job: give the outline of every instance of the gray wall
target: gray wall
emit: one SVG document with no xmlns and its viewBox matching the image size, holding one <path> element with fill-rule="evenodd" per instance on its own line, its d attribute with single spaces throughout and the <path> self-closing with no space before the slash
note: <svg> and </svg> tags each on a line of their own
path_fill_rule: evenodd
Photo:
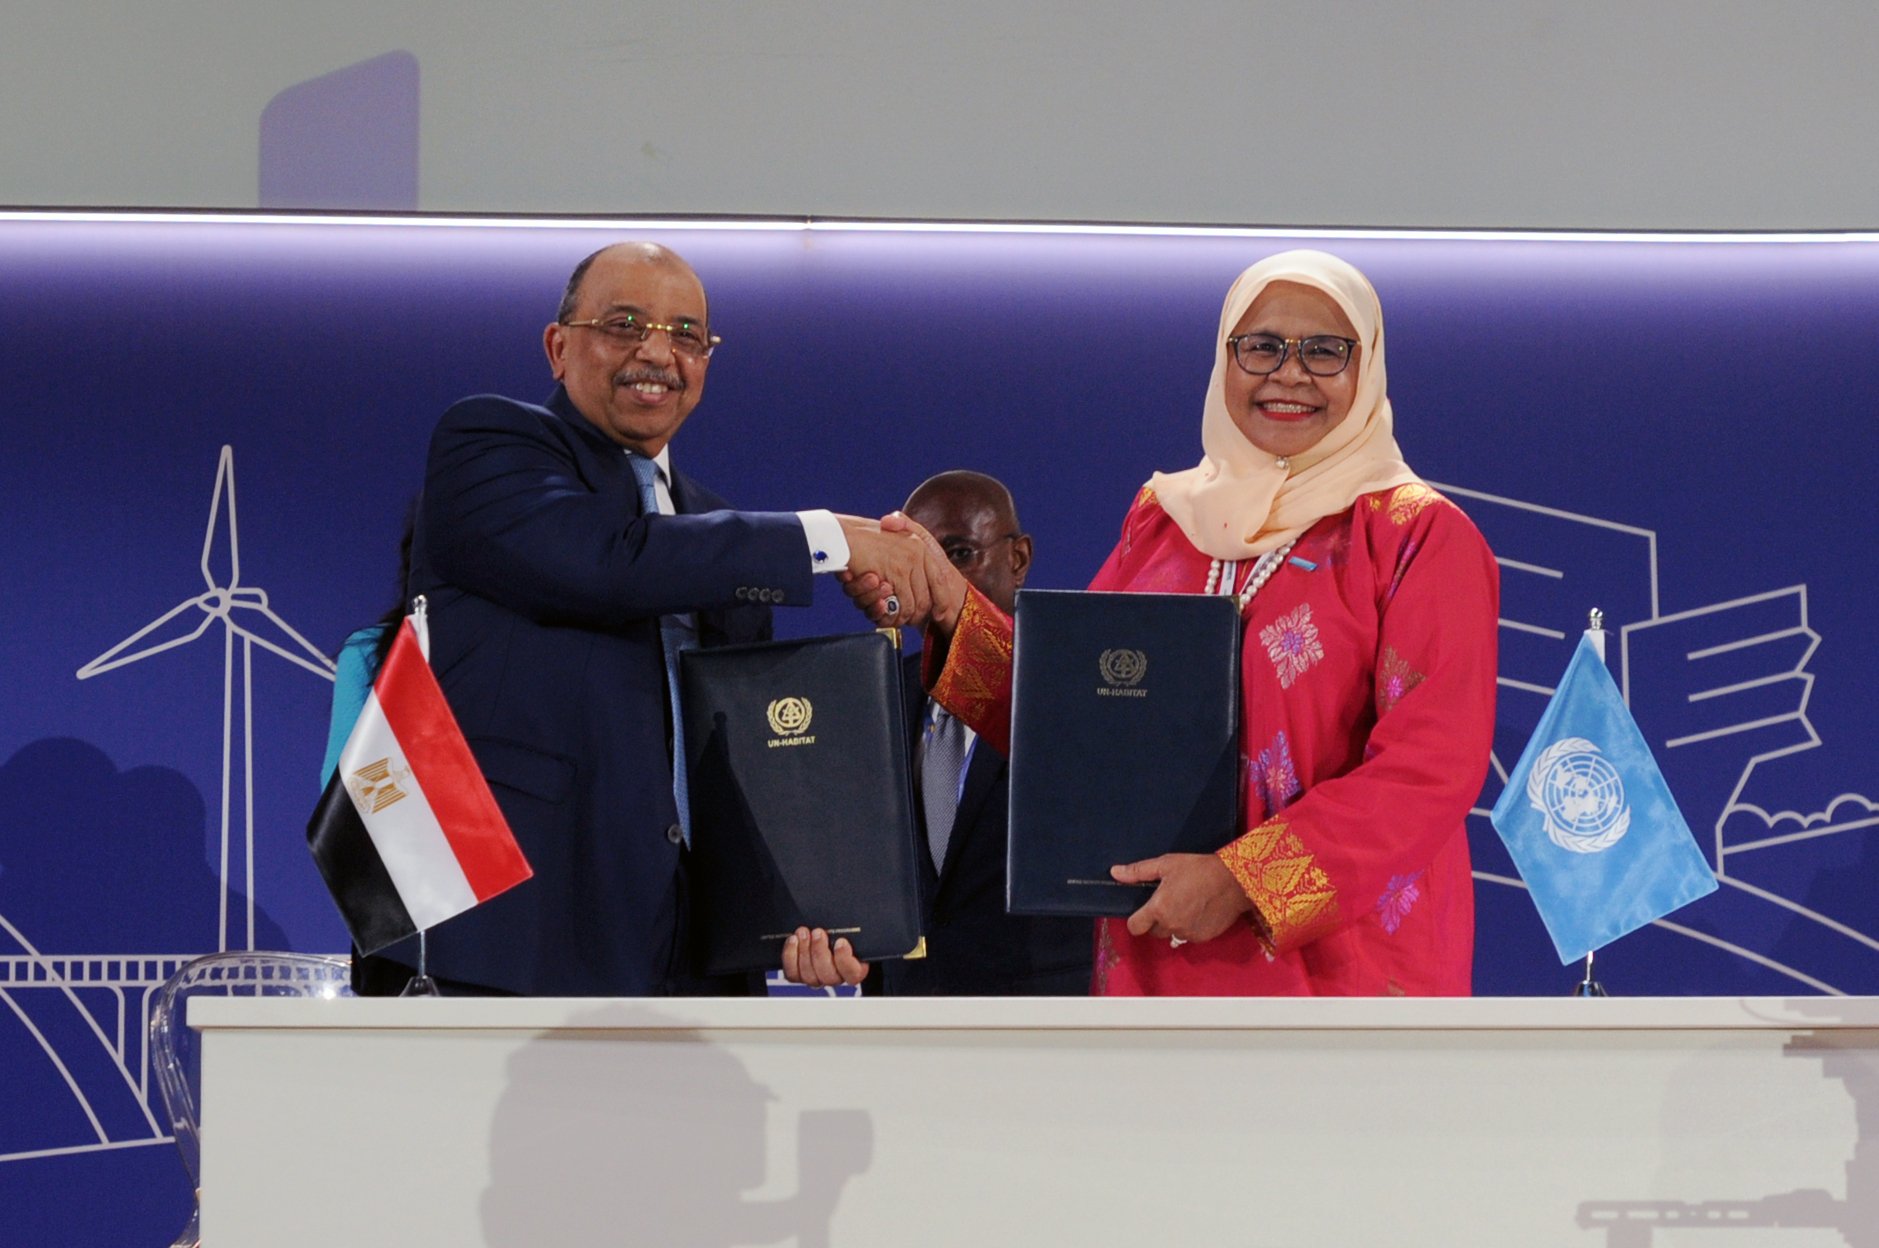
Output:
<svg viewBox="0 0 1879 1248">
<path fill-rule="evenodd" d="M 1879 155 L 1870 54 L 1879 44 L 1879 6 L 1867 0 L 1773 3 L 1690 0 L 1558 3 L 1119 3 L 1114 0 L 679 2 L 556 0 L 532 5 L 331 0 L 315 3 L 13 0 L 0 22 L 0 205 L 256 207 L 259 116 L 284 88 L 394 50 L 415 56 L 422 81 L 418 209 L 594 214 L 713 213 L 1318 225 L 1707 229 L 1835 229 L 1879 226 Z"/>
</svg>

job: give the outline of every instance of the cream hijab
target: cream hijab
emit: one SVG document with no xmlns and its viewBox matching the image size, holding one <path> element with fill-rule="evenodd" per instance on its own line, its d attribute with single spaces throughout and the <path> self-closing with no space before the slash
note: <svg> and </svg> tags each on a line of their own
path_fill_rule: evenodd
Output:
<svg viewBox="0 0 1879 1248">
<path fill-rule="evenodd" d="M 1362 494 L 1419 480 L 1402 459 L 1393 434 L 1391 405 L 1387 397 L 1382 316 L 1377 294 L 1362 273 L 1340 258 L 1311 249 L 1277 253 L 1245 270 L 1229 289 L 1221 315 L 1216 359 L 1203 403 L 1203 460 L 1196 467 L 1176 473 L 1156 473 L 1149 482 L 1163 508 L 1200 552 L 1221 560 L 1241 560 L 1273 550 L 1324 517 L 1344 511 Z M 1315 446 L 1283 463 L 1250 443 L 1240 432 L 1224 405 L 1224 370 L 1236 367 L 1224 342 L 1267 284 L 1286 281 L 1322 291 L 1335 301 L 1353 325 L 1360 343 L 1356 391 L 1348 415 Z"/>
</svg>

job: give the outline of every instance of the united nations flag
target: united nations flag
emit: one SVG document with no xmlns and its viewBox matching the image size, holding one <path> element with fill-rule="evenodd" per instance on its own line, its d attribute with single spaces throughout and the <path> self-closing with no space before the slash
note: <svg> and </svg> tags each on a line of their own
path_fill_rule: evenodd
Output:
<svg viewBox="0 0 1879 1248">
<path fill-rule="evenodd" d="M 1558 688 L 1492 812 L 1491 819 L 1527 885 L 1563 963 L 1568 964 L 1719 887 L 1589 634 L 1582 640 Z"/>
</svg>

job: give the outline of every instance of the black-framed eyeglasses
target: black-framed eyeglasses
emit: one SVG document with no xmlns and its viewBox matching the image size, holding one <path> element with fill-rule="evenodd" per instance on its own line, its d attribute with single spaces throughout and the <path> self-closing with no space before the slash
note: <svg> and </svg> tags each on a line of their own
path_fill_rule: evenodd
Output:
<svg viewBox="0 0 1879 1248">
<path fill-rule="evenodd" d="M 1237 363 L 1245 372 L 1257 376 L 1270 375 L 1282 367 L 1289 353 L 1296 349 L 1298 360 L 1308 374 L 1323 377 L 1338 375 L 1348 367 L 1358 341 L 1334 335 L 1317 335 L 1299 339 L 1288 339 L 1274 334 L 1251 333 L 1228 337 L 1226 341 Z"/>
<path fill-rule="evenodd" d="M 994 547 L 1000 543 L 1015 540 L 1023 535 L 1017 532 L 1012 532 L 993 539 L 983 545 L 961 538 L 941 541 L 941 548 L 954 567 L 962 569 L 974 566 Z"/>
<path fill-rule="evenodd" d="M 723 339 L 709 333 L 702 325 L 689 320 L 667 323 L 652 321 L 630 313 L 619 313 L 608 317 L 577 321 L 560 321 L 564 327 L 592 329 L 625 346 L 635 346 L 646 341 L 654 331 L 666 332 L 675 353 L 697 359 L 707 359 Z"/>
</svg>

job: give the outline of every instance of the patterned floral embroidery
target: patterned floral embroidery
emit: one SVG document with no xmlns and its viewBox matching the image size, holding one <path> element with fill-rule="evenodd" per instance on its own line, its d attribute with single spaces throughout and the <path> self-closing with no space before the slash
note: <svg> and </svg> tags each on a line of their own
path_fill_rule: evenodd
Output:
<svg viewBox="0 0 1879 1248">
<path fill-rule="evenodd" d="M 1299 795 L 1300 788 L 1285 732 L 1281 729 L 1272 745 L 1261 751 L 1257 757 L 1247 759 L 1249 790 L 1263 801 L 1266 816 L 1278 813 Z"/>
<path fill-rule="evenodd" d="M 1260 631 L 1260 639 L 1277 671 L 1281 687 L 1289 689 L 1297 678 L 1326 656 L 1318 629 L 1313 621 L 1310 604 L 1306 602 Z"/>
<path fill-rule="evenodd" d="M 1271 945 L 1277 949 L 1290 949 L 1314 937 L 1337 917 L 1339 907 L 1336 892 L 1327 876 L 1285 820 L 1272 818 L 1216 852 L 1254 904 Z"/>
<path fill-rule="evenodd" d="M 1429 506 L 1444 501 L 1442 496 L 1428 486 L 1418 483 L 1412 483 L 1397 487 L 1386 493 L 1379 493 L 1368 496 L 1369 504 L 1373 512 L 1388 507 L 1390 521 L 1399 526 L 1406 524 Z"/>
<path fill-rule="evenodd" d="M 1393 647 L 1385 645 L 1376 678 L 1376 702 L 1379 715 L 1387 713 L 1411 690 L 1421 683 L 1425 678 L 1424 674 L 1414 671 Z"/>
<path fill-rule="evenodd" d="M 1000 701 L 1010 676 L 1012 659 L 1012 633 L 1009 621 L 973 589 L 963 605 L 944 667 L 931 688 L 932 697 L 962 719 L 972 722 L 988 719 L 987 711 Z"/>
<path fill-rule="evenodd" d="M 1242 753 L 1244 813 L 1248 821 L 1261 822 L 1272 813 L 1263 796 L 1261 778 L 1256 760 Z"/>
<path fill-rule="evenodd" d="M 1376 909 L 1383 927 L 1389 934 L 1394 934 L 1420 897 L 1420 892 L 1416 885 L 1423 872 L 1419 871 L 1409 875 L 1392 877 L 1377 904 Z"/>
</svg>

